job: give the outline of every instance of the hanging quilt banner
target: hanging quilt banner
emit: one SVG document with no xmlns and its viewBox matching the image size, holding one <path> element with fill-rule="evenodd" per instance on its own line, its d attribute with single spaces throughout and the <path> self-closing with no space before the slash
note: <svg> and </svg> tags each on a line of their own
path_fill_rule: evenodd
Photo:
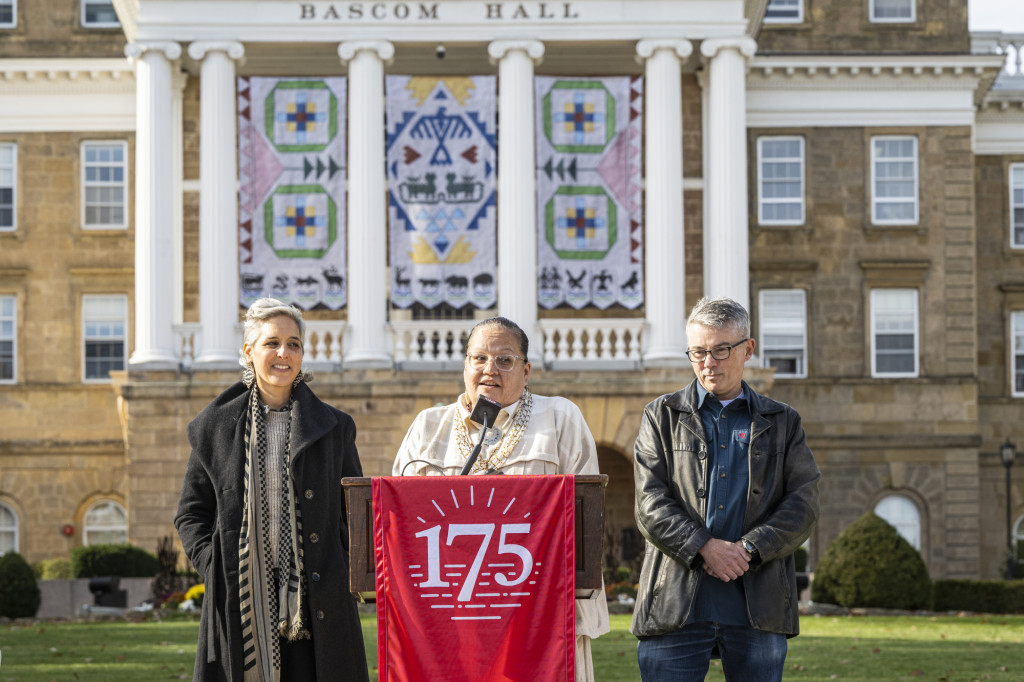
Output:
<svg viewBox="0 0 1024 682">
<path fill-rule="evenodd" d="M 337 310 L 346 305 L 345 145 L 346 78 L 292 79 L 245 77 L 238 79 L 240 204 L 240 305 L 246 308 L 259 297 L 271 296 L 305 309 L 322 308 Z"/>
<path fill-rule="evenodd" d="M 566 305 L 576 309 L 588 307 L 604 309 L 616 304 L 631 310 L 643 304 L 642 206 L 641 202 L 642 78 L 636 77 L 579 78 L 537 77 L 535 81 L 536 106 L 538 221 L 538 303 L 548 309 Z"/>
<path fill-rule="evenodd" d="M 495 282 L 496 221 L 495 206 L 495 105 L 496 79 L 492 76 L 448 77 L 388 76 L 386 80 L 387 112 L 387 164 L 389 199 L 389 229 L 392 305 L 403 309 L 417 303 L 432 309 L 443 302 L 457 309 L 470 306 L 487 310 L 496 303 Z"/>
</svg>

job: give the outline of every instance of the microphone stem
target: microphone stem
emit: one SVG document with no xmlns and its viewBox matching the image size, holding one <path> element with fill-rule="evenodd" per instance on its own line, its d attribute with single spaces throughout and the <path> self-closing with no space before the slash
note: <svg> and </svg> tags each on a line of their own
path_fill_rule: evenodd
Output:
<svg viewBox="0 0 1024 682">
<path fill-rule="evenodd" d="M 483 417 L 483 427 L 479 439 L 466 463 L 460 473 L 460 475 L 468 475 L 470 472 L 478 457 L 488 428 L 486 414 Z"/>
</svg>

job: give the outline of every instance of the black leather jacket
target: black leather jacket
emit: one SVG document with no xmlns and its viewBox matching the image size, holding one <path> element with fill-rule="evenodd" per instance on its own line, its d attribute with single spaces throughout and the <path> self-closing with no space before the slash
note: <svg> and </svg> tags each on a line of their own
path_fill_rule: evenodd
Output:
<svg viewBox="0 0 1024 682">
<path fill-rule="evenodd" d="M 646 406 L 635 446 L 635 520 L 648 542 L 630 631 L 639 638 L 679 630 L 689 617 L 703 573 L 700 549 L 712 536 L 705 525 L 709 468 L 707 443 L 698 409 L 697 380 L 676 393 L 662 396 Z M 749 484 L 742 536 L 758 550 L 751 569 L 742 578 L 750 624 L 757 629 L 794 636 L 799 632 L 796 585 L 793 552 L 808 538 L 819 513 L 818 483 L 821 475 L 807 446 L 799 415 L 789 406 L 758 394 L 743 382 L 752 415 L 749 455 Z"/>
</svg>

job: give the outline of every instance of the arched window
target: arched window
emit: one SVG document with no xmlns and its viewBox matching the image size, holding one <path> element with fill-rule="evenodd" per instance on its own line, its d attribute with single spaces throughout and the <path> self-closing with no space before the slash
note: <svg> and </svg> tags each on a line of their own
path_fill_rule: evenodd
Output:
<svg viewBox="0 0 1024 682">
<path fill-rule="evenodd" d="M 916 505 L 908 498 L 902 495 L 888 495 L 880 500 L 875 506 L 874 513 L 896 528 L 900 535 L 905 539 L 916 549 L 920 551 L 921 547 L 921 520 L 920 513 Z"/>
<path fill-rule="evenodd" d="M 0 555 L 13 551 L 18 553 L 19 549 L 18 520 L 16 512 L 9 506 L 0 502 Z"/>
<path fill-rule="evenodd" d="M 127 542 L 128 534 L 127 514 L 123 506 L 111 500 L 102 500 L 92 505 L 85 514 L 83 537 L 83 544 L 87 545 L 106 544 L 122 544 Z"/>
</svg>

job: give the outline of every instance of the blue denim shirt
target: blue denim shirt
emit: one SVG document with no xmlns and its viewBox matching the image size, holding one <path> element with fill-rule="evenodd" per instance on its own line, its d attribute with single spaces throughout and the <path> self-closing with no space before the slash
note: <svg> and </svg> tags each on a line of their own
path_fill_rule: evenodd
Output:
<svg viewBox="0 0 1024 682">
<path fill-rule="evenodd" d="M 698 383 L 699 413 L 703 424 L 709 452 L 711 456 L 706 526 L 714 538 L 734 542 L 741 538 L 749 481 L 748 454 L 750 440 L 751 412 L 744 393 L 725 406 Z M 750 625 L 741 580 L 724 582 L 703 573 L 689 622 L 711 621 L 729 625 Z"/>
</svg>

